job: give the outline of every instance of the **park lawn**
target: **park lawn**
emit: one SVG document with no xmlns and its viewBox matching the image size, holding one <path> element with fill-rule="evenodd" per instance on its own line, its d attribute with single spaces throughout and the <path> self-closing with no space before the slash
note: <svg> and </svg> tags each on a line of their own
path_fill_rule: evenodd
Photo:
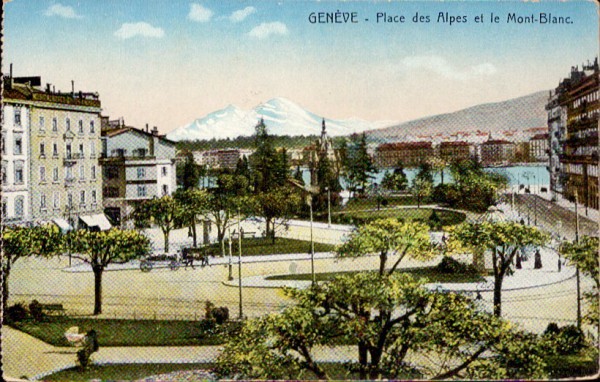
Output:
<svg viewBox="0 0 600 382">
<path fill-rule="evenodd" d="M 65 330 L 73 326 L 78 326 L 80 332 L 86 332 L 93 329 L 98 333 L 99 346 L 186 346 L 217 345 L 221 344 L 240 327 L 239 323 L 232 321 L 212 329 L 207 325 L 205 320 L 193 321 L 165 320 L 98 319 L 88 318 L 58 317 L 47 317 L 40 322 L 29 320 L 9 324 L 14 328 L 31 335 L 45 342 L 55 346 L 71 346 L 64 337 Z"/>
<path fill-rule="evenodd" d="M 270 238 L 259 237 L 261 238 L 244 238 L 242 241 L 242 256 L 270 255 L 277 254 L 310 253 L 311 246 L 309 241 L 285 238 L 276 238 L 274 245 Z M 335 250 L 335 245 L 314 242 L 314 248 L 315 252 L 331 252 Z M 222 247 L 218 244 L 212 244 L 206 248 L 210 256 L 221 256 Z M 239 250 L 237 240 L 232 241 L 232 255 L 238 256 Z M 228 253 L 228 245 L 226 245 L 226 253 Z"/>
<path fill-rule="evenodd" d="M 593 357 L 583 354 L 577 354 L 575 355 L 569 355 L 549 356 L 544 358 L 546 365 L 545 371 L 548 373 L 548 378 L 555 379 L 570 379 L 578 377 L 582 377 L 591 376 L 597 374 L 599 370 L 598 358 L 597 355 Z"/>
<path fill-rule="evenodd" d="M 383 209 L 372 211 L 356 211 L 347 214 L 354 220 L 371 220 L 383 218 L 397 218 L 406 221 L 417 221 L 428 222 L 433 210 L 429 208 L 402 208 L 400 209 Z M 436 213 L 440 219 L 442 226 L 446 226 L 458 224 L 464 221 L 467 216 L 463 213 L 453 211 L 438 209 L 436 209 Z"/>
<path fill-rule="evenodd" d="M 437 267 L 415 267 L 413 268 L 407 268 L 399 269 L 398 272 L 407 273 L 417 279 L 422 278 L 426 278 L 428 283 L 453 283 L 480 282 L 485 280 L 481 275 L 456 273 L 443 273 L 437 270 Z M 310 273 L 304 273 L 302 274 L 294 274 L 270 276 L 265 279 L 269 280 L 292 280 L 309 281 L 312 279 Z M 343 275 L 353 275 L 362 271 L 347 271 L 345 272 L 336 272 L 316 273 L 315 277 L 317 281 L 327 281 L 336 276 Z"/>
<path fill-rule="evenodd" d="M 170 363 L 158 364 L 147 363 L 143 364 L 114 364 L 92 365 L 84 370 L 77 368 L 71 368 L 60 371 L 44 377 L 44 380 L 53 381 L 83 381 L 98 380 L 107 381 L 128 380 L 130 381 L 143 379 L 150 376 L 186 370 L 208 370 L 214 367 L 214 364 L 208 363 Z"/>
<path fill-rule="evenodd" d="M 377 199 L 372 197 L 370 198 L 354 198 L 350 199 L 344 207 L 343 211 L 347 212 L 364 210 L 367 209 L 376 209 L 378 205 Z M 416 206 L 418 203 L 417 199 L 411 195 L 405 195 L 403 196 L 392 196 L 384 198 L 385 202 L 383 204 L 379 203 L 382 208 L 397 206 L 412 205 Z M 382 205 L 386 204 L 386 206 Z"/>
</svg>

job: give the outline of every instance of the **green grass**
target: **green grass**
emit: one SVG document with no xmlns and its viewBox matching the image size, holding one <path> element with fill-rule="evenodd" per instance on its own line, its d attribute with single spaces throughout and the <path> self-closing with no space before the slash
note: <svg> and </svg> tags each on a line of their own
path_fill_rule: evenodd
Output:
<svg viewBox="0 0 600 382">
<path fill-rule="evenodd" d="M 242 256 L 270 255 L 275 254 L 309 253 L 310 249 L 310 242 L 306 241 L 286 238 L 276 238 L 274 245 L 270 238 L 264 238 L 244 238 L 242 241 Z M 329 252 L 335 250 L 335 245 L 319 243 L 314 242 L 315 252 Z M 221 256 L 221 247 L 217 244 L 208 246 L 209 256 Z M 232 255 L 237 256 L 239 252 L 237 240 L 232 243 Z M 225 249 L 228 251 L 228 244 Z"/>
<path fill-rule="evenodd" d="M 83 371 L 77 368 L 70 368 L 44 377 L 44 380 L 55 381 L 78 381 L 101 380 L 105 381 L 128 380 L 139 380 L 154 375 L 163 374 L 183 370 L 192 370 L 211 369 L 214 364 L 206 363 L 193 363 L 189 364 L 173 363 L 175 364 L 168 363 L 164 364 L 118 364 L 92 365 Z"/>
<path fill-rule="evenodd" d="M 389 207 L 381 207 L 381 209 L 365 210 L 367 208 L 359 209 L 349 209 L 338 213 L 332 214 L 332 222 L 344 224 L 362 224 L 376 219 L 389 218 L 396 218 L 405 221 L 420 221 L 425 223 L 429 223 L 429 219 L 433 210 L 430 208 L 393 208 Z M 441 226 L 449 226 L 462 223 L 466 218 L 465 214 L 461 212 L 452 211 L 440 209 L 434 209 L 440 220 Z M 319 214 L 317 221 L 327 221 L 327 214 Z"/>
<path fill-rule="evenodd" d="M 598 364 L 598 359 L 585 355 L 562 355 L 558 356 L 549 356 L 545 358 L 546 365 L 546 372 L 548 373 L 548 377 L 553 379 L 566 378 L 570 378 L 590 376 L 598 373 L 599 369 Z"/>
<path fill-rule="evenodd" d="M 413 268 L 409 268 L 399 269 L 398 272 L 407 273 L 411 275 L 415 278 L 426 278 L 431 283 L 454 283 L 479 282 L 485 280 L 482 276 L 474 274 L 463 274 L 455 273 L 449 274 L 438 271 L 436 267 L 415 267 Z M 265 279 L 269 280 L 294 280 L 309 281 L 312 279 L 310 273 L 302 273 L 304 274 L 270 276 Z M 362 271 L 348 271 L 346 272 L 338 272 L 316 273 L 315 277 L 317 281 L 327 281 L 336 276 L 343 275 L 353 275 Z"/>
<path fill-rule="evenodd" d="M 151 320 L 102 319 L 59 317 L 48 317 L 42 321 L 27 320 L 10 324 L 15 328 L 31 335 L 47 343 L 57 346 L 71 346 L 64 337 L 65 330 L 73 326 L 78 326 L 81 333 L 93 329 L 98 333 L 99 346 L 160 346 L 219 345 L 239 327 L 238 322 L 229 322 L 213 329 L 207 326 L 205 321 Z"/>
</svg>

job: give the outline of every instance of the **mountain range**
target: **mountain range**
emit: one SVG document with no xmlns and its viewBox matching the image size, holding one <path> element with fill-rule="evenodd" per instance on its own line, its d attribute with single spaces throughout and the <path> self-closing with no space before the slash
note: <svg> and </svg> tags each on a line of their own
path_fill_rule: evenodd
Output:
<svg viewBox="0 0 600 382">
<path fill-rule="evenodd" d="M 254 129 L 259 120 L 263 118 L 270 134 L 295 136 L 300 135 L 317 135 L 321 133 L 322 117 L 304 109 L 293 102 L 284 98 L 278 97 L 262 103 L 250 110 L 244 110 L 234 105 L 230 105 L 220 110 L 213 112 L 186 125 L 175 129 L 167 134 L 167 138 L 175 141 L 186 140 L 194 140 L 234 138 L 240 136 L 249 136 L 255 133 Z M 370 122 L 358 119 L 336 120 L 326 119 L 327 133 L 332 136 L 348 135 L 392 125 L 393 121 Z"/>
<path fill-rule="evenodd" d="M 547 115 L 544 107 L 548 98 L 548 91 L 540 91 L 528 95 L 499 102 L 480 104 L 454 112 L 430 116 L 406 122 L 382 121 L 371 122 L 354 118 L 343 120 L 326 119 L 327 131 L 330 136 L 341 136 L 364 132 L 373 140 L 390 142 L 401 141 L 427 140 L 433 136 L 446 140 L 466 132 L 490 133 L 495 137 L 504 137 L 504 133 L 515 134 L 534 130 L 547 125 Z M 260 104 L 251 110 L 247 110 L 231 105 L 202 117 L 167 134 L 167 138 L 175 141 L 186 140 L 203 140 L 231 138 L 254 135 L 254 128 L 259 120 L 263 118 L 270 134 L 277 135 L 320 135 L 322 117 L 308 111 L 289 100 L 279 97 Z"/>
</svg>

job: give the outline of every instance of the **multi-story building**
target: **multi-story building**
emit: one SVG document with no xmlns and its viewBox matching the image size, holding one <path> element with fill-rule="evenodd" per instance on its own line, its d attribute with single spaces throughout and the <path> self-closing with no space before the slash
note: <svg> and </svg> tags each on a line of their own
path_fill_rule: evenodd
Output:
<svg viewBox="0 0 600 382">
<path fill-rule="evenodd" d="M 554 91 L 550 91 L 548 104 L 545 107 L 548 112 L 548 124 L 549 144 L 548 167 L 551 197 L 553 201 L 557 201 L 557 196 L 563 193 L 562 181 L 561 180 L 562 173 L 561 168 L 560 157 L 563 152 L 563 148 L 562 143 L 566 134 L 566 123 L 567 117 L 566 108 L 561 106 L 566 96 L 566 90 L 569 80 L 565 78 Z"/>
<path fill-rule="evenodd" d="M 489 140 L 481 144 L 480 148 L 481 154 L 481 161 L 483 165 L 503 165 L 512 161 L 515 156 L 515 144 L 506 140 L 490 139 Z"/>
<path fill-rule="evenodd" d="M 156 126 L 152 131 L 148 131 L 148 126 L 143 130 L 125 125 L 122 119 L 117 123 L 103 123 L 101 161 L 103 168 L 103 193 L 104 211 L 115 225 L 132 226 L 125 220 L 133 210 L 137 202 L 166 195 L 171 195 L 176 189 L 176 150 L 175 143 L 159 135 Z"/>
<path fill-rule="evenodd" d="M 378 167 L 383 168 L 396 166 L 400 160 L 404 167 L 415 167 L 424 162 L 429 158 L 434 155 L 434 150 L 431 142 L 398 142 L 396 143 L 385 143 L 378 146 L 375 152 L 375 162 Z"/>
<path fill-rule="evenodd" d="M 232 170 L 235 169 L 240 158 L 244 156 L 248 157 L 252 154 L 253 150 L 247 150 L 231 148 L 232 149 L 220 149 L 201 151 L 194 151 L 193 154 L 195 163 L 201 166 L 205 166 L 211 169 L 228 169 Z"/>
<path fill-rule="evenodd" d="M 22 84 L 16 85 L 13 78 L 7 77 L 5 81 L 2 109 L 3 118 L 1 135 L 2 142 L 1 146 L 2 158 L 1 172 L 2 176 L 2 219 L 5 224 L 22 224 L 31 222 L 29 186 L 29 137 L 30 133 L 29 122 L 30 106 L 19 97 L 19 93 L 14 91 L 13 87 L 23 86 Z"/>
<path fill-rule="evenodd" d="M 458 160 L 463 160 L 468 159 L 474 155 L 474 146 L 468 142 L 462 141 L 445 141 L 440 143 L 439 148 L 439 154 L 440 158 L 449 163 L 450 162 Z"/>
<path fill-rule="evenodd" d="M 19 117 L 22 124 L 27 125 L 29 131 L 28 142 L 23 141 L 24 146 L 28 151 L 28 166 L 24 166 L 23 171 L 28 170 L 28 188 L 30 219 L 33 224 L 54 221 L 64 228 L 67 221 L 72 227 L 95 229 L 106 229 L 110 227 L 102 213 L 101 179 L 97 153 L 100 147 L 100 130 L 99 132 L 101 106 L 98 94 L 78 92 L 62 93 L 51 90 L 49 83 L 42 91 L 40 77 L 29 77 L 26 83 L 8 79 L 4 94 L 6 103 L 25 106 L 29 112 L 24 113 L 22 107 L 21 116 L 13 115 L 13 123 Z"/>
<path fill-rule="evenodd" d="M 548 133 L 544 133 L 542 134 L 537 134 L 530 139 L 529 144 L 529 154 L 530 158 L 534 161 L 541 162 L 547 162 L 549 158 L 549 142 L 550 138 Z"/>
<path fill-rule="evenodd" d="M 584 65 L 581 71 L 576 67 L 572 69 L 565 96 L 561 101 L 560 106 L 566 109 L 567 120 L 566 125 L 566 133 L 562 142 L 563 149 L 560 158 L 564 196 L 571 200 L 578 199 L 583 205 L 597 210 L 599 205 L 598 194 L 598 170 L 599 166 L 598 143 L 598 119 L 600 112 L 599 90 L 600 86 L 600 72 L 597 57 L 593 64 Z"/>
</svg>

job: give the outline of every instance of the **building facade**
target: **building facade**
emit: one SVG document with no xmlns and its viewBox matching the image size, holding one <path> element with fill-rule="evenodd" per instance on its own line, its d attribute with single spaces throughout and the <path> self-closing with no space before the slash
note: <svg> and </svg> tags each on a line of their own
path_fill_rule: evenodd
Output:
<svg viewBox="0 0 600 382">
<path fill-rule="evenodd" d="M 152 131 L 144 130 L 128 126 L 123 123 L 104 128 L 102 132 L 102 146 L 101 155 L 103 187 L 103 201 L 104 211 L 113 224 L 130 227 L 132 223 L 127 221 L 127 217 L 133 210 L 136 203 L 148 199 L 170 195 L 176 191 L 176 152 L 175 143 L 159 135 L 156 126 Z"/>
<path fill-rule="evenodd" d="M 598 170 L 599 166 L 598 143 L 598 118 L 600 111 L 599 91 L 600 87 L 600 72 L 597 57 L 593 64 L 584 65 L 582 69 L 572 68 L 570 79 L 560 106 L 566 110 L 566 133 L 562 142 L 562 152 L 560 156 L 561 168 L 561 180 L 564 189 L 563 194 L 569 200 L 577 200 L 586 207 L 598 209 L 599 205 L 598 194 Z"/>
<path fill-rule="evenodd" d="M 431 142 L 400 142 L 396 143 L 385 143 L 378 146 L 375 152 L 375 160 L 376 166 L 382 168 L 395 167 L 400 160 L 404 167 L 416 167 L 434 155 L 434 149 Z"/>
<path fill-rule="evenodd" d="M 506 140 L 491 139 L 481 144 L 480 148 L 481 152 L 481 161 L 484 166 L 489 165 L 504 165 L 512 161 L 515 156 L 515 144 Z"/>
<path fill-rule="evenodd" d="M 540 162 L 548 162 L 549 158 L 549 142 L 550 138 L 548 132 L 543 134 L 537 134 L 531 138 L 529 143 L 530 157 L 533 161 Z"/>
<path fill-rule="evenodd" d="M 468 159 L 474 155 L 474 146 L 468 142 L 462 141 L 453 141 L 449 142 L 445 141 L 440 143 L 439 148 L 439 154 L 440 158 L 448 163 L 458 160 L 464 160 Z"/>
<path fill-rule="evenodd" d="M 29 188 L 29 136 L 30 132 L 29 125 L 29 119 L 30 107 L 16 99 L 7 98 L 5 91 L 2 107 L 3 120 L 1 133 L 2 137 L 1 149 L 2 155 L 1 169 L 2 173 L 2 221 L 6 224 L 15 224 L 20 225 L 31 222 L 31 212 Z"/>
<path fill-rule="evenodd" d="M 45 90 L 40 89 L 41 77 L 28 77 L 25 83 L 20 79 L 8 79 L 4 92 L 6 105 L 21 105 L 20 117 L 14 109 L 11 117 L 14 124 L 20 118 L 22 127 L 27 127 L 27 131 L 22 134 L 23 151 L 27 150 L 27 159 L 22 167 L 26 172 L 29 212 L 29 221 L 34 224 L 54 221 L 63 227 L 66 221 L 71 227 L 88 228 L 107 228 L 105 219 L 101 217 L 102 208 L 101 181 L 98 155 L 100 144 L 100 117 L 101 105 L 98 94 L 78 92 L 62 93 L 51 90 L 48 84 Z M 13 137 L 14 143 L 12 150 L 16 153 L 18 138 Z M 17 199 L 14 206 L 17 210 L 20 204 Z M 11 207 L 9 201 L 7 208 L 9 217 Z M 15 163 L 15 169 L 19 168 L 20 160 Z M 19 176 L 16 169 L 15 177 Z"/>
<path fill-rule="evenodd" d="M 566 126 L 567 116 L 566 109 L 560 105 L 564 103 L 568 79 L 564 79 L 555 90 L 550 91 L 548 104 L 545 106 L 548 114 L 548 128 L 549 142 L 548 167 L 551 197 L 553 201 L 557 201 L 557 196 L 563 193 L 563 190 L 561 178 L 562 174 L 560 158 L 563 152 L 562 142 L 564 142 L 566 134 Z"/>
</svg>

